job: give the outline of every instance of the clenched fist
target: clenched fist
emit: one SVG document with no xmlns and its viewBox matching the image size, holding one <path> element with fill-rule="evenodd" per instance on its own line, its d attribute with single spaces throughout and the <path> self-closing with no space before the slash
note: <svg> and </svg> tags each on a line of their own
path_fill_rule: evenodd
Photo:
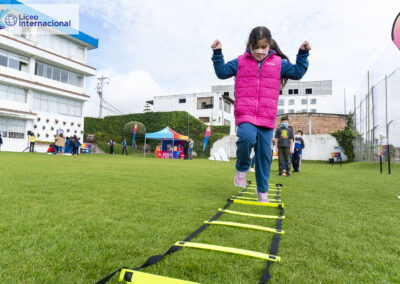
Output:
<svg viewBox="0 0 400 284">
<path fill-rule="evenodd" d="M 309 42 L 308 41 L 304 41 L 300 47 L 300 49 L 309 51 L 310 49 L 311 51 L 311 46 Z"/>
<path fill-rule="evenodd" d="M 213 50 L 218 49 L 222 49 L 222 45 L 220 41 L 219 40 L 215 40 L 212 44 L 211 47 Z"/>
</svg>

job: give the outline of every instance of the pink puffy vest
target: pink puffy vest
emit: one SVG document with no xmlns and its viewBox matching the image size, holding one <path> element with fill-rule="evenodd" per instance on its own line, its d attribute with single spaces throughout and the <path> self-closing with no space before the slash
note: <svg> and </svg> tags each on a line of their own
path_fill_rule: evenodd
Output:
<svg viewBox="0 0 400 284">
<path fill-rule="evenodd" d="M 247 51 L 245 54 L 238 57 L 238 66 L 235 83 L 235 103 L 234 112 L 236 125 L 246 122 L 259 126 L 274 129 L 277 112 L 277 107 L 281 83 L 281 58 L 274 53 L 270 55 L 264 60 L 260 70 L 257 61 Z"/>
</svg>

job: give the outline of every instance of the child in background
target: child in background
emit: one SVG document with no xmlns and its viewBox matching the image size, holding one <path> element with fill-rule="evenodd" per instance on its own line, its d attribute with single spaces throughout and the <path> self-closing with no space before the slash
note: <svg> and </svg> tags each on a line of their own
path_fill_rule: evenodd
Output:
<svg viewBox="0 0 400 284">
<path fill-rule="evenodd" d="M 294 148 L 294 152 L 292 157 L 293 169 L 294 172 L 300 172 L 301 163 L 302 155 L 302 151 L 305 147 L 304 141 L 302 137 L 303 133 L 300 129 L 296 133 L 295 137 Z"/>
<path fill-rule="evenodd" d="M 221 79 L 226 79 L 235 76 L 235 101 L 234 112 L 238 138 L 237 145 L 237 151 L 236 174 L 234 180 L 235 186 L 246 187 L 246 175 L 251 162 L 250 155 L 252 148 L 254 148 L 256 160 L 255 166 L 258 202 L 268 202 L 268 182 L 272 157 L 271 144 L 277 112 L 277 107 L 280 89 L 287 79 L 300 80 L 308 69 L 308 59 L 310 44 L 305 40 L 301 45 L 297 57 L 295 66 L 290 63 L 287 56 L 281 50 L 267 27 L 256 27 L 250 33 L 245 53 L 237 58 L 226 63 L 222 54 L 222 43 L 217 39 L 210 47 L 214 50 L 212 59 L 217 77 Z"/>
<path fill-rule="evenodd" d="M 289 126 L 289 121 L 287 116 L 283 116 L 281 119 L 281 127 L 276 130 L 275 134 L 276 142 L 276 146 L 278 150 L 279 164 L 279 176 L 282 176 L 284 168 L 285 163 L 286 177 L 290 177 L 290 169 L 291 165 L 290 158 L 290 154 L 293 154 L 293 145 L 294 141 L 293 130 Z"/>
</svg>

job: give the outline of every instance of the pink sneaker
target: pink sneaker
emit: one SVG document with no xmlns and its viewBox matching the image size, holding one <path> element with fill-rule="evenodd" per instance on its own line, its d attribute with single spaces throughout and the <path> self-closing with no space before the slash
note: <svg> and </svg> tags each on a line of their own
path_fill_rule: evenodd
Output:
<svg viewBox="0 0 400 284">
<path fill-rule="evenodd" d="M 258 198 L 258 202 L 269 203 L 268 194 L 268 192 L 264 193 L 257 191 Z"/>
<path fill-rule="evenodd" d="M 246 185 L 246 178 L 247 172 L 244 172 L 236 171 L 236 174 L 234 180 L 234 185 L 240 187 L 245 187 Z"/>
</svg>

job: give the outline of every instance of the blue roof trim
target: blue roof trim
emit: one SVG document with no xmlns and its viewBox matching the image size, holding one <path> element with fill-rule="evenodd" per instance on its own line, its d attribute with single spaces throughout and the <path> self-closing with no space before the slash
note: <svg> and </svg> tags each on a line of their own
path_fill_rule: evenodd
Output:
<svg viewBox="0 0 400 284">
<path fill-rule="evenodd" d="M 69 36 L 79 40 L 85 43 L 94 49 L 94 48 L 98 48 L 98 39 L 97 39 L 86 34 L 80 31 L 76 34 L 77 31 L 75 29 L 63 27 L 52 27 L 68 35 Z M 0 4 L 7 5 L 20 5 L 22 6 L 20 12 L 34 11 L 35 12 L 40 13 L 40 12 L 28 6 L 27 6 L 21 2 L 16 0 L 0 0 Z M 44 18 L 48 20 L 52 18 L 42 14 Z"/>
</svg>

